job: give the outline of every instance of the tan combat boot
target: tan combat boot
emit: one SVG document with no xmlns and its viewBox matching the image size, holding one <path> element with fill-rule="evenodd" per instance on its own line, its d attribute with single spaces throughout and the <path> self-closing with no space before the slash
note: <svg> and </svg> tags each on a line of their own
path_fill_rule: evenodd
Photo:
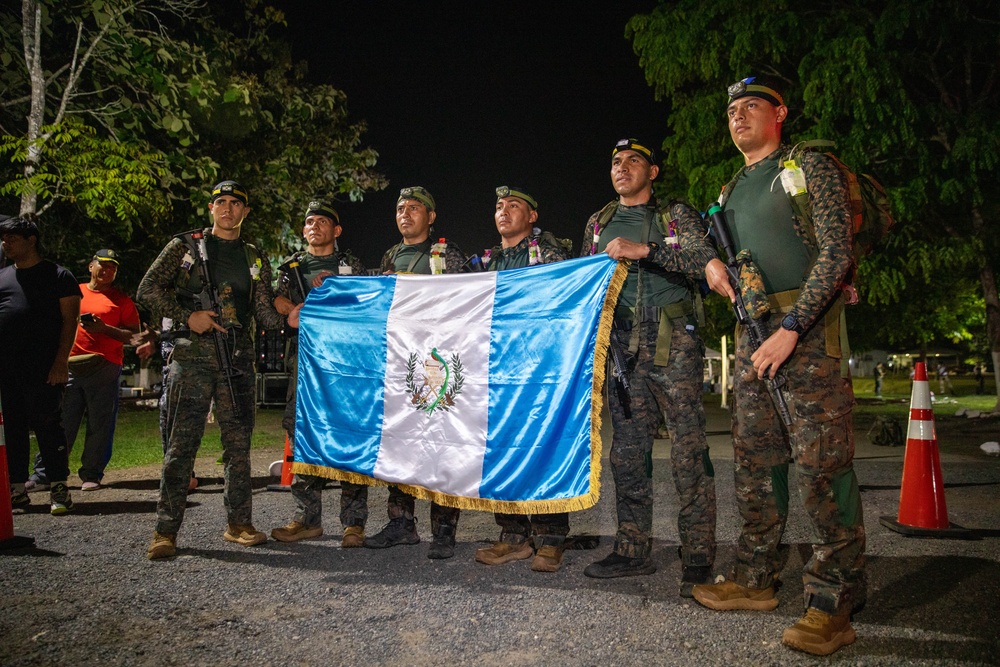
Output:
<svg viewBox="0 0 1000 667">
<path fill-rule="evenodd" d="M 693 586 L 692 593 L 695 600 L 706 607 L 716 610 L 750 610 L 769 611 L 775 609 L 778 605 L 778 600 L 775 596 L 773 586 L 765 589 L 757 589 L 744 587 L 732 581 L 726 581 L 719 584 L 706 584 Z"/>
<path fill-rule="evenodd" d="M 360 548 L 364 546 L 365 533 L 363 526 L 349 526 L 344 529 L 341 545 L 342 548 Z"/>
<path fill-rule="evenodd" d="M 318 537 L 323 535 L 323 529 L 321 525 L 313 526 L 307 526 L 303 523 L 294 519 L 290 523 L 283 527 L 276 528 L 271 531 L 271 537 L 277 541 L 286 542 L 291 542 Z"/>
<path fill-rule="evenodd" d="M 559 570 L 562 562 L 564 549 L 562 547 L 547 545 L 539 548 L 531 564 L 531 570 L 538 572 L 547 572 L 552 573 Z"/>
<path fill-rule="evenodd" d="M 154 536 L 147 550 L 147 559 L 154 560 L 176 556 L 176 533 L 164 533 L 154 532 Z"/>
<path fill-rule="evenodd" d="M 492 547 L 477 549 L 474 559 L 478 562 L 489 565 L 499 565 L 519 560 L 530 558 L 534 552 L 529 541 L 527 540 L 517 544 L 511 544 L 506 542 L 498 541 Z"/>
<path fill-rule="evenodd" d="M 256 530 L 252 524 L 230 524 L 224 534 L 224 540 L 246 546 L 252 546 L 264 543 L 268 538 L 264 533 Z"/>
<path fill-rule="evenodd" d="M 784 631 L 782 641 L 786 646 L 815 655 L 825 656 L 831 654 L 841 647 L 853 643 L 857 637 L 850 623 L 850 615 L 846 614 L 835 616 L 811 607 L 806 610 L 805 615 L 794 625 Z"/>
</svg>

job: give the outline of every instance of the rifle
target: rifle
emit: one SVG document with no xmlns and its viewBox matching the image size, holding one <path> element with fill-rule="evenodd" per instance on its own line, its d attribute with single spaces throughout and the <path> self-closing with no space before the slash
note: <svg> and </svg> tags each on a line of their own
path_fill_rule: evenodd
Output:
<svg viewBox="0 0 1000 667">
<path fill-rule="evenodd" d="M 277 270 L 292 274 L 295 280 L 296 285 L 299 290 L 304 303 L 307 293 L 304 276 L 302 272 L 301 265 L 297 255 L 294 255 L 279 267 Z"/>
<path fill-rule="evenodd" d="M 613 368 L 613 375 L 618 399 L 623 409 L 626 418 L 631 420 L 630 395 L 630 383 L 628 377 L 629 371 L 623 350 L 616 338 L 615 333 L 618 329 L 613 324 L 609 347 Z"/>
<path fill-rule="evenodd" d="M 212 311 L 221 317 L 222 312 L 217 288 L 211 276 L 207 250 L 204 234 L 200 229 L 191 233 L 191 237 L 194 241 L 199 267 L 200 276 L 203 284 L 202 291 L 194 296 L 202 310 Z M 242 419 L 242 409 L 237 399 L 233 382 L 234 378 L 241 377 L 244 373 L 232 364 L 234 353 L 233 346 L 230 342 L 229 330 L 225 333 L 213 329 L 212 333 L 218 364 L 226 380 L 233 406 L 234 414 L 238 419 Z"/>
<path fill-rule="evenodd" d="M 726 265 L 728 280 L 736 295 L 733 307 L 738 323 L 746 330 L 752 353 L 760 347 L 770 334 L 763 319 L 756 319 L 750 316 L 740 290 L 739 276 L 740 264 L 737 260 L 732 241 L 720 204 L 716 202 L 711 205 L 708 210 L 712 230 L 717 240 L 722 246 L 727 258 Z M 785 376 L 780 369 L 773 378 L 767 378 L 768 389 L 783 423 L 787 427 L 793 423 L 782 389 L 785 383 Z"/>
</svg>

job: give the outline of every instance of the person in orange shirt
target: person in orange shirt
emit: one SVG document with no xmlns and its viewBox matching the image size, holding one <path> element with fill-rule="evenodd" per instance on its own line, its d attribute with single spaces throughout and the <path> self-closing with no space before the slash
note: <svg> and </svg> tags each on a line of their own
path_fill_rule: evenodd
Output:
<svg viewBox="0 0 1000 667">
<path fill-rule="evenodd" d="M 82 295 L 80 322 L 69 362 L 70 373 L 63 404 L 62 425 L 67 441 L 67 451 L 71 450 L 85 413 L 87 418 L 86 434 L 79 472 L 83 491 L 92 491 L 100 488 L 105 468 L 110 460 L 119 401 L 119 382 L 123 361 L 123 347 L 140 328 L 140 317 L 130 297 L 113 285 L 119 265 L 118 255 L 111 249 L 97 250 L 88 266 L 90 281 L 79 284 Z M 37 490 L 48 486 L 44 465 L 39 455 L 35 462 L 35 472 L 28 484 Z"/>
</svg>

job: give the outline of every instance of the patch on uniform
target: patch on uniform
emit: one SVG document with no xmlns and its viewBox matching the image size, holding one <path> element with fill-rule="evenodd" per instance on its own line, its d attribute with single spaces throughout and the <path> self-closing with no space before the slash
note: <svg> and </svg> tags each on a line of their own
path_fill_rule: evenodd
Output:
<svg viewBox="0 0 1000 667">
<path fill-rule="evenodd" d="M 679 246 L 679 239 L 677 227 L 678 223 L 678 219 L 671 219 L 668 223 L 667 235 L 664 238 L 664 245 L 669 245 L 678 248 Z"/>
<path fill-rule="evenodd" d="M 461 394 L 464 383 L 463 367 L 459 354 L 454 352 L 447 361 L 436 348 L 432 348 L 421 363 L 422 376 L 418 378 L 418 363 L 420 355 L 415 352 L 410 354 L 407 363 L 406 386 L 407 392 L 411 397 L 411 403 L 415 410 L 421 410 L 430 415 L 439 409 L 448 412 L 455 404 L 455 398 Z"/>
</svg>

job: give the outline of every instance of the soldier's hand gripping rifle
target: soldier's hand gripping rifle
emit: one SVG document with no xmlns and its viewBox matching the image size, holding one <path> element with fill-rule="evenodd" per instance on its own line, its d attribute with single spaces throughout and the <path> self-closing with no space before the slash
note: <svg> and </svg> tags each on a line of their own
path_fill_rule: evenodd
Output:
<svg viewBox="0 0 1000 667">
<path fill-rule="evenodd" d="M 212 279 L 204 233 L 200 230 L 191 233 L 196 249 L 200 275 L 203 285 L 202 291 L 195 296 L 202 310 L 212 311 L 221 317 L 222 313 L 218 291 L 215 283 Z M 234 414 L 239 420 L 242 416 L 242 408 L 237 399 L 232 379 L 242 376 L 244 372 L 236 368 L 232 363 L 234 352 L 230 339 L 229 332 L 223 332 L 213 329 L 212 334 L 219 366 L 226 380 L 233 406 Z"/>
<path fill-rule="evenodd" d="M 737 259 L 724 215 L 719 203 L 714 203 L 707 209 L 713 233 L 726 254 L 726 268 L 728 279 L 736 297 L 732 306 L 738 322 L 746 331 L 752 352 L 756 351 L 768 337 L 770 333 L 762 319 L 752 317 L 748 311 L 740 289 L 740 264 Z M 784 374 L 779 370 L 773 378 L 767 378 L 768 389 L 783 423 L 787 426 L 791 426 L 792 420 L 782 389 L 785 383 Z"/>
<path fill-rule="evenodd" d="M 305 281 L 300 262 L 297 255 L 293 255 L 290 259 L 278 267 L 278 270 L 292 275 L 301 296 L 302 301 L 299 303 L 304 303 L 307 294 L 307 290 L 305 285 Z"/>
</svg>

